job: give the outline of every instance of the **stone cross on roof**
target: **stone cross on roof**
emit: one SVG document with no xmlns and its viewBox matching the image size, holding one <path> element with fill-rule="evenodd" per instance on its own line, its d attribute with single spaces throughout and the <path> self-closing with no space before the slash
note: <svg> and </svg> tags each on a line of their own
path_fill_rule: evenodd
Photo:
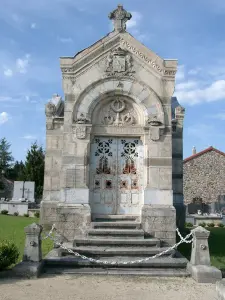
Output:
<svg viewBox="0 0 225 300">
<path fill-rule="evenodd" d="M 132 18 L 132 17 L 131 13 L 127 12 L 123 7 L 121 4 L 119 4 L 116 10 L 115 10 L 109 14 L 109 19 L 112 20 L 113 20 L 114 28 L 115 31 L 121 32 L 126 30 L 126 22 Z"/>
</svg>

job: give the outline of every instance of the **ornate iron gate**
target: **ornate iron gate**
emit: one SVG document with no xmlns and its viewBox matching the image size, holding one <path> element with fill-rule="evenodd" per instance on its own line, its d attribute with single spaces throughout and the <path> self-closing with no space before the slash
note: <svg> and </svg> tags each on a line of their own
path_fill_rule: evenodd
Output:
<svg viewBox="0 0 225 300">
<path fill-rule="evenodd" d="M 93 214 L 140 214 L 140 211 L 143 204 L 143 146 L 140 139 L 136 138 L 116 138 L 96 137 L 93 141 L 91 148 L 90 177 L 90 203 Z"/>
</svg>

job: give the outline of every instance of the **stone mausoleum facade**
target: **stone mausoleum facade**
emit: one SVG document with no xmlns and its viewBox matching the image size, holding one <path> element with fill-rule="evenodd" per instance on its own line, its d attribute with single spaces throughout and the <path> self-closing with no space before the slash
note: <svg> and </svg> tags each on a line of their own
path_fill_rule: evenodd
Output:
<svg viewBox="0 0 225 300">
<path fill-rule="evenodd" d="M 175 77 L 177 69 L 177 60 L 161 58 L 138 41 L 126 31 L 126 23 L 132 15 L 120 6 L 108 16 L 114 23 L 114 30 L 91 46 L 79 52 L 73 57 L 62 57 L 60 63 L 65 100 L 56 94 L 46 106 L 46 149 L 44 191 L 41 207 L 41 221 L 44 226 L 54 224 L 69 241 L 78 236 L 85 237 L 91 222 L 97 218 L 112 215 L 135 215 L 141 223 L 146 235 L 152 235 L 173 245 L 176 234 L 176 207 L 178 217 L 184 213 L 183 198 L 183 141 L 182 137 L 183 129 L 184 110 L 173 96 L 175 85 Z"/>
</svg>

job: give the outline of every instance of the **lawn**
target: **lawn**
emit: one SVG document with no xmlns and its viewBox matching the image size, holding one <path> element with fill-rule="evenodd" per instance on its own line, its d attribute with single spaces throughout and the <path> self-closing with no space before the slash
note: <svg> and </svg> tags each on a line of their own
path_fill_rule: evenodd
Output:
<svg viewBox="0 0 225 300">
<path fill-rule="evenodd" d="M 0 215 L 0 241 L 2 240 L 6 240 L 13 241 L 17 246 L 20 252 L 20 256 L 18 260 L 19 261 L 21 261 L 23 254 L 24 247 L 25 241 L 25 236 L 24 227 L 28 226 L 30 224 L 34 223 L 39 223 L 39 219 L 35 218 L 23 217 L 18 216 Z M 43 241 L 42 246 L 43 256 L 47 254 L 52 248 L 52 241 L 49 239 Z"/>
<path fill-rule="evenodd" d="M 209 247 L 211 259 L 211 264 L 216 267 L 222 270 L 225 270 L 225 228 L 205 228 L 210 231 L 209 242 Z M 190 259 L 191 253 L 191 244 L 181 244 L 178 248 L 179 251 L 188 259 Z M 185 236 L 191 231 L 187 230 L 186 230 L 185 234 L 182 235 Z"/>
</svg>

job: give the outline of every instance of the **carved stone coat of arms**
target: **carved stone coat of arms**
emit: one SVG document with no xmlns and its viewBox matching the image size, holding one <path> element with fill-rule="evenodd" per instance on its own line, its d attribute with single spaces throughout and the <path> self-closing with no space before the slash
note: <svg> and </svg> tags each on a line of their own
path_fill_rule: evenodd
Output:
<svg viewBox="0 0 225 300">
<path fill-rule="evenodd" d="M 76 138 L 81 139 L 85 139 L 86 137 L 86 127 L 84 126 L 81 127 L 81 126 L 74 128 L 74 131 L 73 129 Z"/>
<path fill-rule="evenodd" d="M 110 53 L 107 58 L 106 65 L 106 75 L 109 76 L 114 76 L 112 75 L 120 76 L 127 75 L 133 73 L 134 73 L 133 68 L 133 64 L 132 57 L 129 53 L 129 52 L 124 50 L 119 47 Z"/>
</svg>

